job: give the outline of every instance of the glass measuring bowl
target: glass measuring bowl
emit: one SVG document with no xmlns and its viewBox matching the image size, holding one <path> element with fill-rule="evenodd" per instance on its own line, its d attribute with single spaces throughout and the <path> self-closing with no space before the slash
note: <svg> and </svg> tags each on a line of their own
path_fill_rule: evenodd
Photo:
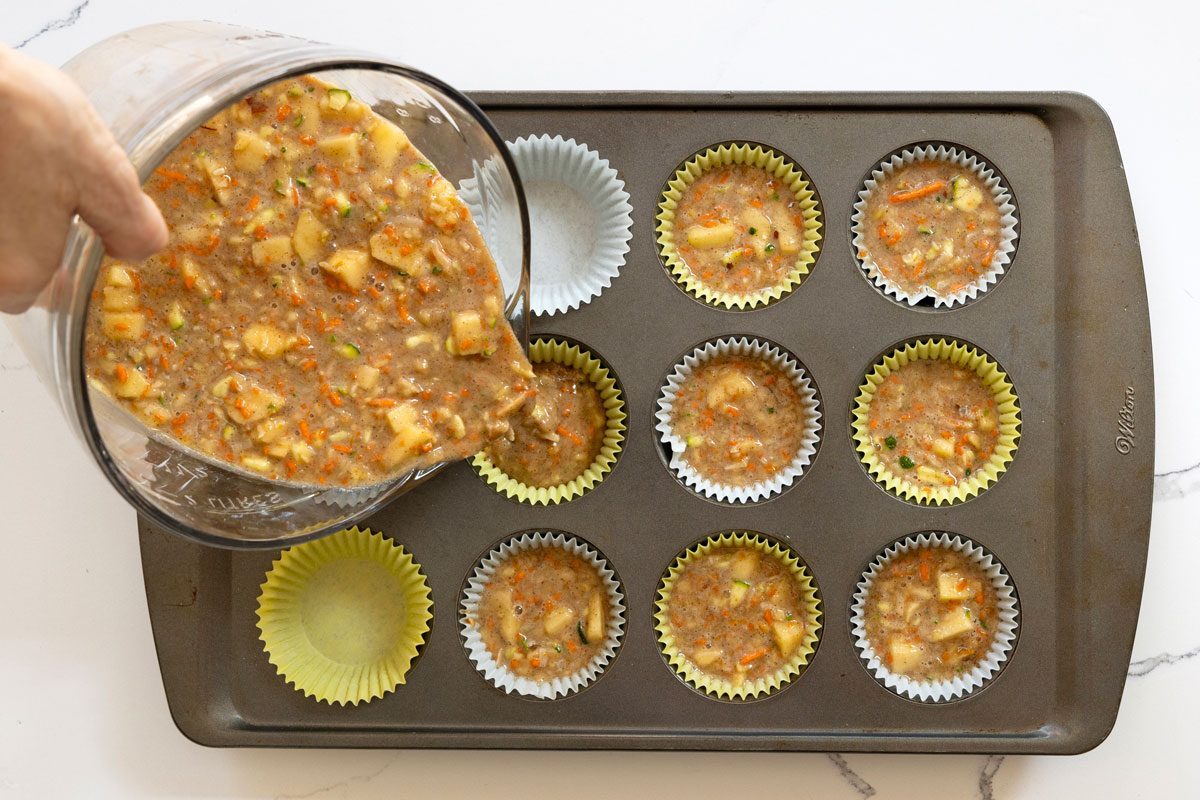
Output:
<svg viewBox="0 0 1200 800">
<path fill-rule="evenodd" d="M 116 35 L 82 52 L 62 68 L 83 88 L 130 157 L 143 182 L 180 141 L 219 110 L 260 87 L 292 76 L 315 73 L 348 91 L 399 126 L 457 187 L 469 206 L 498 266 L 507 302 L 506 313 L 522 343 L 528 335 L 529 227 L 526 206 L 517 171 L 499 134 L 477 106 L 456 90 L 425 74 L 385 58 L 282 35 L 209 22 L 155 24 Z M 102 243 L 84 223 L 74 220 L 59 271 L 30 311 L 5 318 L 18 343 L 111 484 L 141 513 L 161 527 L 201 542 L 229 547 L 271 547 L 315 538 L 348 525 L 437 472 L 443 465 L 415 471 L 388 482 L 356 489 L 333 489 L 266 480 L 191 450 L 147 427 L 88 384 L 82 355 L 87 308 L 103 255 Z"/>
</svg>

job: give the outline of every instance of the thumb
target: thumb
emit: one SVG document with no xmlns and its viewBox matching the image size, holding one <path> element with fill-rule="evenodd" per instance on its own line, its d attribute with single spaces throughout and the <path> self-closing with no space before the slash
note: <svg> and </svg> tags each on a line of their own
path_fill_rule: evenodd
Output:
<svg viewBox="0 0 1200 800">
<path fill-rule="evenodd" d="M 76 172 L 77 212 L 99 235 L 109 255 L 118 258 L 138 260 L 148 257 L 165 246 L 168 240 L 168 231 L 160 211 L 152 200 L 141 191 L 136 172 L 123 151 L 106 128 L 97 120 L 87 135 L 81 138 L 84 143 L 79 154 Z"/>
</svg>

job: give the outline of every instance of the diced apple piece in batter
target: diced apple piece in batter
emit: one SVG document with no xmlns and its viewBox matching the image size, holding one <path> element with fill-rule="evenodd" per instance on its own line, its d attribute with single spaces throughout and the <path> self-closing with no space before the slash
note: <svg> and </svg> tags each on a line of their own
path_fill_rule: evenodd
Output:
<svg viewBox="0 0 1200 800">
<path fill-rule="evenodd" d="M 971 212 L 978 208 L 984 198 L 982 190 L 964 177 L 956 177 L 952 185 L 952 203 L 954 207 L 962 211 Z"/>
<path fill-rule="evenodd" d="M 184 258 L 181 262 L 180 270 L 186 288 L 196 290 L 203 296 L 208 296 L 210 293 L 210 285 L 208 280 L 199 267 L 191 258 Z"/>
<path fill-rule="evenodd" d="M 475 311 L 456 312 L 451 319 L 451 337 L 455 353 L 459 355 L 488 354 L 493 348 L 491 341 L 487 338 L 479 312 Z"/>
<path fill-rule="evenodd" d="M 399 433 L 408 427 L 416 424 L 418 417 L 417 409 L 411 405 L 400 405 L 388 411 L 386 416 L 390 427 L 393 433 Z"/>
<path fill-rule="evenodd" d="M 328 238 L 327 228 L 319 221 L 315 213 L 311 209 L 306 209 L 299 214 L 292 238 L 292 245 L 297 255 L 306 266 L 317 262 L 326 251 Z"/>
<path fill-rule="evenodd" d="M 925 465 L 920 465 L 917 469 L 917 476 L 919 480 L 925 483 L 949 485 L 955 483 L 955 478 L 945 472 L 939 471 Z"/>
<path fill-rule="evenodd" d="M 932 452 L 937 455 L 944 458 L 951 458 L 954 454 L 954 445 L 953 441 L 940 436 L 933 440 L 931 447 Z"/>
<path fill-rule="evenodd" d="M 136 369 L 123 366 L 118 372 L 114 385 L 114 392 L 118 397 L 126 399 L 135 399 L 141 397 L 149 386 L 149 381 L 143 373 Z"/>
<path fill-rule="evenodd" d="M 230 419 L 245 426 L 258 422 L 279 411 L 285 403 L 285 398 L 280 395 L 252 384 L 239 392 L 230 391 L 226 396 L 225 401 Z"/>
<path fill-rule="evenodd" d="M 134 284 L 133 276 L 131 272 L 128 268 L 121 266 L 112 266 L 108 273 L 107 282 L 109 286 L 127 288 L 132 288 Z"/>
<path fill-rule="evenodd" d="M 456 194 L 452 185 L 438 174 L 432 180 L 427 191 L 426 200 L 428 205 L 427 214 L 429 221 L 446 231 L 451 230 L 457 226 L 461 219 L 461 212 L 464 207 Z"/>
<path fill-rule="evenodd" d="M 260 423 L 252 432 L 252 438 L 257 442 L 268 444 L 278 442 L 283 435 L 287 432 L 287 422 L 279 418 L 270 418 Z"/>
<path fill-rule="evenodd" d="M 259 170 L 273 154 L 273 148 L 267 140 L 252 131 L 244 129 L 237 131 L 233 147 L 235 168 L 243 172 L 251 172 Z"/>
<path fill-rule="evenodd" d="M 584 628 L 585 637 L 590 645 L 601 642 L 604 636 L 604 608 L 603 599 L 599 592 L 593 592 L 589 597 Z"/>
<path fill-rule="evenodd" d="M 240 460 L 241 464 L 247 468 L 259 472 L 270 472 L 273 466 L 270 460 L 262 456 L 254 455 L 243 455 Z"/>
<path fill-rule="evenodd" d="M 353 376 L 355 385 L 364 390 L 371 390 L 377 385 L 380 375 L 380 370 L 372 366 L 366 364 L 362 364 L 355 369 Z"/>
<path fill-rule="evenodd" d="M 971 617 L 969 609 L 963 605 L 951 611 L 946 613 L 934 628 L 929 637 L 934 641 L 943 641 L 963 634 L 974 629 L 974 622 Z"/>
<path fill-rule="evenodd" d="M 802 243 L 800 233 L 793 221 L 780 214 L 781 218 L 776 226 L 779 233 L 778 242 L 779 251 L 784 254 L 789 255 L 795 254 L 800 251 Z"/>
<path fill-rule="evenodd" d="M 355 132 L 321 139 L 318 143 L 318 147 L 324 155 L 341 163 L 354 162 L 359 159 L 359 149 L 361 138 L 359 134 Z"/>
<path fill-rule="evenodd" d="M 130 288 L 107 286 L 103 288 L 102 307 L 104 311 L 132 311 L 137 309 L 139 304 L 138 295 Z"/>
<path fill-rule="evenodd" d="M 741 220 L 746 227 L 749 234 L 753 228 L 751 235 L 763 237 L 769 237 L 771 233 L 771 222 L 767 215 L 757 208 L 748 207 L 741 213 Z"/>
<path fill-rule="evenodd" d="M 276 266 L 291 261 L 293 254 L 291 237 L 279 235 L 269 237 L 260 241 L 254 242 L 251 249 L 253 262 L 257 265 L 263 267 Z"/>
<path fill-rule="evenodd" d="M 419 447 L 433 440 L 433 435 L 431 431 L 417 422 L 417 411 L 412 405 L 401 405 L 388 412 L 387 419 L 395 435 L 392 441 L 384 451 L 383 457 L 386 467 L 392 468 L 413 456 Z"/>
<path fill-rule="evenodd" d="M 750 378 L 739 372 L 730 370 L 724 372 L 707 392 L 704 399 L 709 408 L 715 408 L 753 392 L 754 385 Z"/>
<path fill-rule="evenodd" d="M 750 550 L 739 550 L 734 557 L 731 568 L 732 576 L 737 579 L 748 581 L 753 574 L 758 564 L 759 556 L 757 552 Z"/>
<path fill-rule="evenodd" d="M 562 606 L 558 606 L 545 615 L 543 623 L 543 629 L 548 636 L 556 636 L 570 625 L 574 618 L 574 613 L 570 608 Z"/>
<path fill-rule="evenodd" d="M 372 235 L 369 239 L 370 251 L 372 256 L 393 268 L 411 275 L 420 273 L 424 270 L 425 260 L 424 253 L 416 248 L 410 243 L 390 237 L 384 231 Z"/>
<path fill-rule="evenodd" d="M 493 602 L 500 618 L 499 625 L 501 636 L 505 641 L 511 644 L 516 642 L 519 631 L 519 620 L 514 612 L 513 596 L 510 589 L 503 588 L 496 591 L 493 597 Z"/>
<path fill-rule="evenodd" d="M 969 581 L 965 580 L 964 576 L 958 571 L 939 572 L 937 579 L 938 595 L 939 600 L 946 601 L 965 600 L 974 594 L 974 588 Z"/>
<path fill-rule="evenodd" d="M 302 441 L 296 440 L 291 443 L 291 453 L 294 459 L 303 464 L 310 463 L 315 453 L 314 448 Z"/>
<path fill-rule="evenodd" d="M 361 289 L 370 267 L 370 257 L 367 253 L 360 250 L 347 248 L 336 251 L 327 260 L 320 263 L 321 269 L 340 279 L 353 290 Z"/>
<path fill-rule="evenodd" d="M 890 660 L 889 669 L 893 672 L 900 674 L 907 674 L 919 668 L 925 656 L 924 648 L 921 644 L 907 641 L 897 638 L 893 638 L 889 646 Z"/>
<path fill-rule="evenodd" d="M 221 205 L 227 205 L 231 199 L 233 182 L 232 176 L 229 175 L 225 166 L 218 163 L 207 154 L 203 154 L 197 157 L 197 163 L 208 179 L 215 198 Z"/>
<path fill-rule="evenodd" d="M 798 620 L 775 621 L 771 624 L 774 641 L 781 655 L 787 657 L 793 653 L 802 641 L 805 631 L 804 625 Z"/>
<path fill-rule="evenodd" d="M 407 135 L 397 126 L 385 120 L 378 120 L 370 131 L 369 137 L 373 145 L 373 155 L 378 164 L 383 168 L 389 170 L 393 167 L 400 153 L 408 149 L 410 143 Z"/>
<path fill-rule="evenodd" d="M 277 358 L 283 354 L 291 344 L 291 337 L 283 331 L 269 324 L 256 323 L 252 325 L 243 333 L 242 342 L 250 353 L 259 357 L 269 359 Z"/>
<path fill-rule="evenodd" d="M 143 314 L 136 312 L 105 312 L 102 316 L 102 329 L 105 336 L 113 341 L 134 341 L 139 340 L 144 336 L 146 319 Z"/>
<path fill-rule="evenodd" d="M 735 238 L 737 231 L 733 224 L 724 223 L 709 227 L 701 225 L 693 225 L 687 229 L 687 241 L 691 246 L 704 249 L 720 247 L 727 245 Z"/>
<path fill-rule="evenodd" d="M 705 668 L 710 666 L 722 657 L 723 651 L 716 649 L 701 649 L 692 656 L 692 661 L 701 668 Z"/>
</svg>

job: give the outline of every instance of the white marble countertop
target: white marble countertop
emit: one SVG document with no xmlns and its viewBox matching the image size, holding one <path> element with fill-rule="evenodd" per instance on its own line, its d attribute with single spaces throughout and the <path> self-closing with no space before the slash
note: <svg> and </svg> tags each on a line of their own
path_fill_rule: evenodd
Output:
<svg viewBox="0 0 1200 800">
<path fill-rule="evenodd" d="M 1174 236 L 1200 216 L 1200 196 L 1180 182 L 1195 157 L 1200 51 L 1193 40 L 1200 16 L 1196 4 L 1106 2 L 963 4 L 944 14 L 906 3 L 890 11 L 871 3 L 755 3 L 757 14 L 733 4 L 699 0 L 677 8 L 645 2 L 519 4 L 487 2 L 430 3 L 420 25 L 402 20 L 400 3 L 367 0 L 354 4 L 210 0 L 186 13 L 380 51 L 412 63 L 458 86 L 488 89 L 1071 89 L 1094 96 L 1111 114 L 1121 145 L 1139 226 L 1153 325 L 1157 399 L 1156 501 L 1145 593 L 1127 688 L 1114 732 L 1098 749 L 1078 757 L 907 756 L 806 754 L 539 753 L 239 750 L 205 750 L 182 737 L 171 722 L 159 678 L 143 590 L 134 517 L 75 442 L 20 352 L 0 325 L 0 529 L 0 797 L 238 798 L 515 797 L 547 796 L 610 797 L 667 792 L 680 797 L 708 797 L 752 787 L 758 797 L 1084 798 L 1103 797 L 1200 797 L 1200 620 L 1191 591 L 1200 512 L 1200 436 L 1195 421 L 1200 380 L 1185 365 L 1200 338 L 1200 297 L 1194 262 Z M 101 0 L 6 3 L 0 39 L 55 64 L 121 29 L 178 16 L 181 6 Z M 906 50 L 941 55 L 903 66 L 895 55 Z M 364 23 L 372 9 L 395 24 Z M 667 42 L 693 40 L 671 52 Z"/>
</svg>

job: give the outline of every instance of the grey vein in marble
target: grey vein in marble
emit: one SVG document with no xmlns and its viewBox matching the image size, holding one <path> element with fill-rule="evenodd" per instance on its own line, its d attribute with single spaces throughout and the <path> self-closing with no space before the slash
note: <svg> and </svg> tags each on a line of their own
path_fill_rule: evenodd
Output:
<svg viewBox="0 0 1200 800">
<path fill-rule="evenodd" d="M 66 17 L 49 21 L 36 32 L 15 46 L 14 49 L 19 50 L 25 47 L 37 39 L 48 33 L 70 27 L 78 21 L 82 13 L 90 4 L 91 0 L 84 0 L 73 8 Z"/>
<path fill-rule="evenodd" d="M 997 755 L 989 755 L 986 760 L 981 771 L 978 786 L 981 800 L 994 800 L 994 787 L 993 783 L 997 772 L 1005 759 L 1005 756 Z"/>
<path fill-rule="evenodd" d="M 869 798 L 877 794 L 876 789 L 853 770 L 848 764 L 844 756 L 837 753 L 827 753 L 828 758 L 832 762 L 846 782 L 863 798 Z"/>
<path fill-rule="evenodd" d="M 1192 465 L 1178 469 L 1155 474 L 1154 481 L 1154 500 L 1157 501 L 1182 498 L 1200 489 L 1200 462 Z"/>
<path fill-rule="evenodd" d="M 1173 653 L 1164 653 L 1137 661 L 1131 663 L 1128 672 L 1128 677 L 1139 677 L 1149 674 L 1161 666 L 1173 664 L 1200 656 L 1200 646 L 1189 651 L 1177 654 Z"/>
<path fill-rule="evenodd" d="M 0 373 L 5 372 L 11 372 L 28 369 L 30 365 L 24 354 L 14 340 L 6 342 L 0 342 Z"/>
<path fill-rule="evenodd" d="M 274 795 L 274 800 L 303 800 L 325 796 L 337 790 L 342 790 L 340 796 L 345 798 L 351 784 L 368 784 L 396 763 L 402 754 L 396 754 L 374 772 L 362 775 L 352 776 L 344 780 L 320 787 L 304 794 L 293 795 L 289 794 Z"/>
</svg>

